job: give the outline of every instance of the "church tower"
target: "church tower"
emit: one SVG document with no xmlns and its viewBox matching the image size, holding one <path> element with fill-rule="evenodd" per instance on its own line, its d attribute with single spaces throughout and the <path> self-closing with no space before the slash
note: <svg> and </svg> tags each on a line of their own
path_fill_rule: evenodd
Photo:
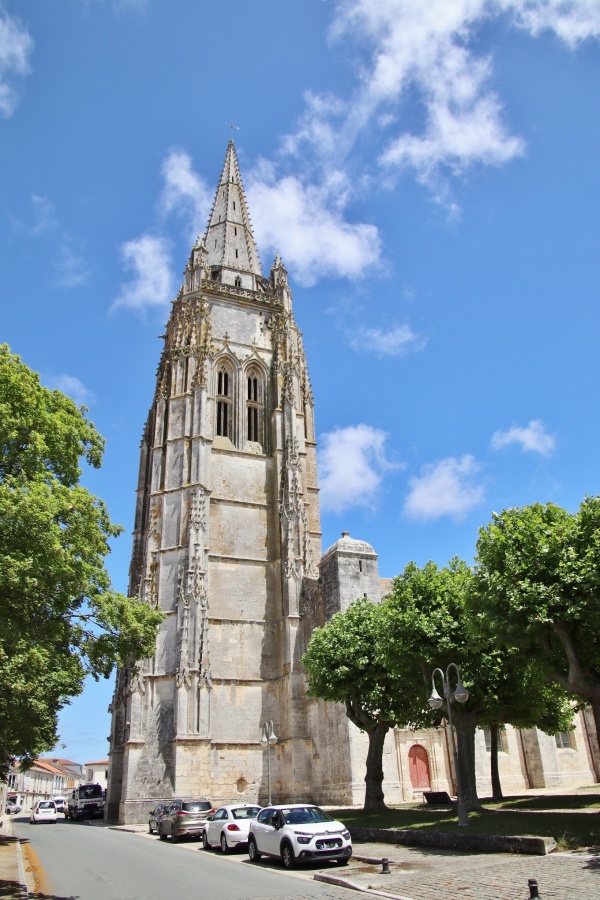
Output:
<svg viewBox="0 0 600 900">
<path fill-rule="evenodd" d="M 312 393 L 301 336 L 292 314 L 292 298 L 284 265 L 278 255 L 267 278 L 262 275 L 234 146 L 230 140 L 206 232 L 194 245 L 166 329 L 155 394 L 142 438 L 129 592 L 165 612 L 152 658 L 139 662 L 135 674 L 126 668 L 119 671 L 113 700 L 107 816 L 122 822 L 141 821 L 152 802 L 175 797 L 209 797 L 215 804 L 230 799 L 267 802 L 266 756 L 260 742 L 263 723 L 273 720 L 278 739 L 272 796 L 284 802 L 311 792 L 311 757 L 303 676 L 299 668 L 301 597 L 304 583 L 316 584 L 321 548 Z"/>
</svg>

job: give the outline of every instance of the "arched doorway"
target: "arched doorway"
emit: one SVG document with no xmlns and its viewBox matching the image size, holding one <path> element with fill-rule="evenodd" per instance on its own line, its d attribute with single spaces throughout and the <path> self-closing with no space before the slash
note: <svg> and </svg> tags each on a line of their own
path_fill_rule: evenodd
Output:
<svg viewBox="0 0 600 900">
<path fill-rule="evenodd" d="M 421 745 L 415 744 L 410 749 L 408 754 L 409 762 L 409 770 L 410 778 L 413 789 L 422 790 L 430 788 L 430 775 L 428 755 L 427 750 Z"/>
</svg>

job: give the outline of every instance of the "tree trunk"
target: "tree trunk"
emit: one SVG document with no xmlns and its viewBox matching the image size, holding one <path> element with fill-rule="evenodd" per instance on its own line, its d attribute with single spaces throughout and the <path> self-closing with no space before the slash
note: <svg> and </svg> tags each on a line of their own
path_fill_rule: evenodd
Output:
<svg viewBox="0 0 600 900">
<path fill-rule="evenodd" d="M 499 774 L 498 759 L 498 741 L 500 730 L 500 726 L 496 723 L 490 726 L 491 742 L 491 753 L 490 760 L 492 788 L 492 797 L 494 801 L 499 801 L 503 800 L 503 796 Z"/>
<path fill-rule="evenodd" d="M 589 702 L 593 713 L 596 732 L 596 736 L 598 745 L 600 748 L 600 700 L 596 699 Z"/>
<path fill-rule="evenodd" d="M 387 808 L 384 801 L 384 795 L 382 787 L 383 779 L 383 752 L 385 737 L 390 728 L 389 724 L 385 722 L 378 722 L 374 728 L 368 731 L 369 747 L 367 756 L 365 780 L 366 785 L 364 811 L 381 811 Z"/>
<path fill-rule="evenodd" d="M 475 768 L 475 738 L 476 718 L 475 713 L 461 710 L 453 711 L 453 719 L 455 727 L 457 740 L 458 766 L 463 796 L 467 811 L 482 811 L 482 807 L 477 794 Z"/>
</svg>

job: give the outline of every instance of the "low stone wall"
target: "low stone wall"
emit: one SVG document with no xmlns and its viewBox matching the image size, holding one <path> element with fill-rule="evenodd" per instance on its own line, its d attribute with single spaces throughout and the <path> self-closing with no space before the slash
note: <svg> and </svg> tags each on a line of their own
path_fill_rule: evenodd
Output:
<svg viewBox="0 0 600 900">
<path fill-rule="evenodd" d="M 514 853 L 536 855 L 545 855 L 555 849 L 556 843 L 554 839 L 549 837 L 525 837 L 494 835 L 481 835 L 447 832 L 440 832 L 406 829 L 387 829 L 349 826 L 349 830 L 353 840 L 448 849 L 471 852 L 500 853 Z"/>
</svg>

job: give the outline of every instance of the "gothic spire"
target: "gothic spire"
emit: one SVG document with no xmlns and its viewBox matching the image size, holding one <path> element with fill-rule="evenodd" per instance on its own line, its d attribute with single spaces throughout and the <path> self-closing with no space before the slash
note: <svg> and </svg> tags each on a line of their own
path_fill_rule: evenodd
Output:
<svg viewBox="0 0 600 900">
<path fill-rule="evenodd" d="M 220 267 L 231 272 L 250 273 L 258 277 L 262 276 L 261 269 L 238 165 L 234 142 L 230 140 L 228 146 L 219 184 L 216 193 L 205 237 L 205 241 L 208 255 L 207 262 L 209 267 Z"/>
</svg>

